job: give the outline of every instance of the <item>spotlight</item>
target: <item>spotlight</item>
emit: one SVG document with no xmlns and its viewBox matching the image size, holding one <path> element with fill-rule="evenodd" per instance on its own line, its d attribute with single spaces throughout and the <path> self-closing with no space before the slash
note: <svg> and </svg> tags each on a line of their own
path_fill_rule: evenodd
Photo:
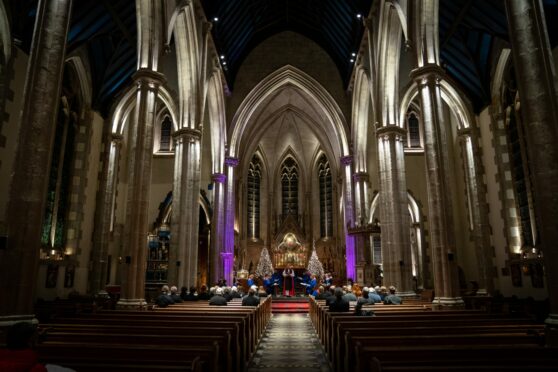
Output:
<svg viewBox="0 0 558 372">
<path fill-rule="evenodd" d="M 223 66 L 226 66 L 227 64 L 224 60 L 222 63 Z"/>
<path fill-rule="evenodd" d="M 352 57 L 356 57 L 356 53 L 354 52 L 352 53 L 351 54 Z"/>
<path fill-rule="evenodd" d="M 357 15 L 356 13 L 356 18 L 359 19 L 363 18 L 362 17 L 362 14 L 358 13 Z"/>
<path fill-rule="evenodd" d="M 218 17 L 214 17 L 213 20 L 214 22 L 218 22 L 219 20 L 219 18 Z"/>
<path fill-rule="evenodd" d="M 225 55 L 221 55 L 220 58 L 221 60 L 225 59 Z"/>
<path fill-rule="evenodd" d="M 350 59 L 350 62 L 353 63 L 354 63 L 354 59 Z"/>
</svg>

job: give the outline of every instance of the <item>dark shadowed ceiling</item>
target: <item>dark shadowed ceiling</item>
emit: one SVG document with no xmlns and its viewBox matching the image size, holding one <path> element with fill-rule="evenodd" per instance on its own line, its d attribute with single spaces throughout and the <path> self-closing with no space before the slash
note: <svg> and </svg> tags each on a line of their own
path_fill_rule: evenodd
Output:
<svg viewBox="0 0 558 372">
<path fill-rule="evenodd" d="M 311 39 L 323 48 L 335 63 L 346 86 L 350 78 L 353 66 L 351 54 L 357 50 L 363 34 L 363 24 L 358 15 L 364 16 L 368 14 L 373 0 L 202 0 L 206 16 L 213 24 L 212 33 L 219 54 L 224 56 L 224 67 L 229 86 L 233 90 L 236 74 L 245 57 L 261 42 L 273 35 L 286 30 L 297 32 Z M 507 23 L 502 0 L 440 0 L 440 39 L 442 64 L 448 74 L 468 96 L 477 113 L 490 102 L 490 76 L 494 63 L 494 50 L 498 45 L 507 44 Z M 136 68 L 136 21 L 134 0 L 74 0 L 67 53 L 71 53 L 80 47 L 85 46 L 90 59 L 93 88 L 93 107 L 106 116 L 115 95 L 130 84 L 132 75 Z M 32 36 L 37 0 L 11 0 L 6 2 L 10 16 L 13 36 L 24 51 L 29 52 Z M 543 0 L 545 9 L 551 45 L 556 45 L 558 41 L 558 0 Z"/>
</svg>

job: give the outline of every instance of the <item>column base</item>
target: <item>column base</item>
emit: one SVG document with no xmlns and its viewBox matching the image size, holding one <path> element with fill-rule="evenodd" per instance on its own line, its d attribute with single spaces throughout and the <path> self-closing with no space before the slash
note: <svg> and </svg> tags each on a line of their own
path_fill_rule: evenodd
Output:
<svg viewBox="0 0 558 372">
<path fill-rule="evenodd" d="M 549 317 L 545 321 L 545 332 L 546 346 L 555 348 L 558 347 L 558 314 L 549 314 Z"/>
<path fill-rule="evenodd" d="M 116 308 L 120 310 L 145 310 L 147 307 L 147 302 L 143 299 L 121 299 L 116 303 Z"/>
<path fill-rule="evenodd" d="M 432 303 L 432 310 L 448 310 L 465 309 L 465 303 L 461 297 L 435 297 Z"/>
<path fill-rule="evenodd" d="M 396 292 L 396 295 L 402 298 L 418 298 L 417 294 L 413 291 L 406 291 L 404 292 Z"/>
</svg>

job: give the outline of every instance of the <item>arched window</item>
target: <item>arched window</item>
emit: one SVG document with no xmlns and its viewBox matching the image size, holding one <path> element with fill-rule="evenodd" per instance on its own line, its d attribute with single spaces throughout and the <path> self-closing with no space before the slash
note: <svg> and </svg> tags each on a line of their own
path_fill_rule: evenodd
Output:
<svg viewBox="0 0 558 372">
<path fill-rule="evenodd" d="M 262 174 L 260 159 L 255 155 L 254 155 L 249 165 L 247 181 L 247 205 L 248 227 L 248 238 L 257 239 L 260 237 L 260 190 Z"/>
<path fill-rule="evenodd" d="M 405 126 L 407 131 L 407 138 L 403 143 L 405 150 L 416 151 L 423 151 L 423 139 L 421 130 L 420 125 L 420 117 L 415 108 L 413 104 L 409 109 L 406 118 Z"/>
<path fill-rule="evenodd" d="M 298 168 L 294 159 L 289 157 L 283 163 L 281 169 L 282 197 L 282 209 L 283 219 L 290 215 L 298 216 Z"/>
<path fill-rule="evenodd" d="M 164 118 L 163 122 L 161 124 L 160 136 L 160 140 L 159 151 L 171 151 L 171 140 L 172 122 L 168 115 L 167 114 Z"/>
<path fill-rule="evenodd" d="M 320 205 L 320 231 L 321 237 L 331 237 L 333 232 L 332 201 L 332 180 L 331 169 L 327 158 L 324 153 L 319 159 L 318 164 L 319 193 Z"/>
</svg>

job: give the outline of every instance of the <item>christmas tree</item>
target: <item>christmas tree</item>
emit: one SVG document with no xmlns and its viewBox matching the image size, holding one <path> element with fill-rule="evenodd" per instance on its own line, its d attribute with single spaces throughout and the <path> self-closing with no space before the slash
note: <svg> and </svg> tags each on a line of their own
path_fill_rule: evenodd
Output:
<svg viewBox="0 0 558 372">
<path fill-rule="evenodd" d="M 318 257 L 316 250 L 315 245 L 314 245 L 311 257 L 310 258 L 307 270 L 312 274 L 316 275 L 317 278 L 320 279 L 324 277 L 324 271 L 323 266 Z"/>
<path fill-rule="evenodd" d="M 273 275 L 274 271 L 270 257 L 268 251 L 266 247 L 264 247 L 261 253 L 261 255 L 257 268 L 255 272 L 255 275 L 259 277 L 263 277 L 266 275 Z"/>
</svg>

